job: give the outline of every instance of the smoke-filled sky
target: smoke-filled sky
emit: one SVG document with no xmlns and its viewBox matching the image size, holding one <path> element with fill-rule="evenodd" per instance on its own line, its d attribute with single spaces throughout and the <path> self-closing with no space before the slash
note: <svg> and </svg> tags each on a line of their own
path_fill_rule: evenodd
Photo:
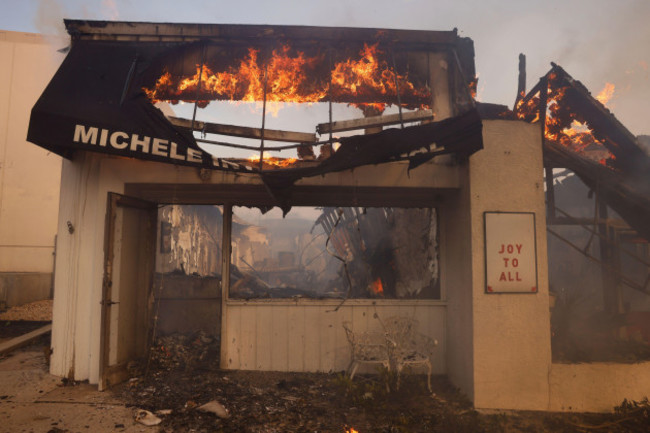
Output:
<svg viewBox="0 0 650 433">
<path fill-rule="evenodd" d="M 527 55 L 528 89 L 550 69 L 550 61 L 558 63 L 596 94 L 609 82 L 615 85 L 615 94 L 607 106 L 633 134 L 650 134 L 650 0 L 320 0 L 0 0 L 0 30 L 64 34 L 62 18 L 139 21 L 363 27 L 429 30 L 450 30 L 457 27 L 460 34 L 473 39 L 476 51 L 476 66 L 479 76 L 478 98 L 483 101 L 512 105 L 516 94 L 519 52 Z"/>
</svg>

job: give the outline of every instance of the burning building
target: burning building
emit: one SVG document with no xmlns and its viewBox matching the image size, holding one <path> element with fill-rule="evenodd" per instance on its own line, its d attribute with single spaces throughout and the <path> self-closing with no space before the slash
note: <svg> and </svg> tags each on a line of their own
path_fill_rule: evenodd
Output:
<svg viewBox="0 0 650 433">
<path fill-rule="evenodd" d="M 126 378 L 128 362 L 147 356 L 161 311 L 158 300 L 174 298 L 155 291 L 171 280 L 171 268 L 161 268 L 161 255 L 177 251 L 184 259 L 166 263 L 188 278 L 199 264 L 209 270 L 211 285 L 184 289 L 183 305 L 208 297 L 220 305 L 211 310 L 220 342 L 220 367 L 227 369 L 323 372 L 344 370 L 351 360 L 343 323 L 350 322 L 354 331 L 374 330 L 382 317 L 405 316 L 418 320 L 421 333 L 440 342 L 432 356 L 433 372 L 447 375 L 481 408 L 558 409 L 566 390 L 551 362 L 542 140 L 539 124 L 484 115 L 471 97 L 475 81 L 473 42 L 453 32 L 275 26 L 170 24 L 66 20 L 72 43 L 67 57 L 33 109 L 28 140 L 64 157 L 56 264 L 51 373 L 108 387 Z M 209 205 L 220 223 L 211 229 L 182 232 L 161 224 L 161 205 Z M 290 118 L 285 129 L 268 128 L 269 114 L 289 103 L 321 108 L 309 133 Z M 259 116 L 255 125 L 236 125 L 204 114 L 211 106 L 253 103 Z M 279 207 L 286 218 L 280 222 L 262 219 Z M 197 254 L 208 243 L 221 251 Z M 274 156 L 283 151 L 297 152 L 289 158 Z M 170 114 L 166 103 L 187 115 Z"/>
</svg>

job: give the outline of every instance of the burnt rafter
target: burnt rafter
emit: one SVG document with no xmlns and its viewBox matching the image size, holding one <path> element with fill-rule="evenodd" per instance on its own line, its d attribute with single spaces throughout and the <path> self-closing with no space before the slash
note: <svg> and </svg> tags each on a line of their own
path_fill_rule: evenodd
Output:
<svg viewBox="0 0 650 433">
<path fill-rule="evenodd" d="M 453 32 L 276 26 L 169 24 L 66 20 L 66 27 L 71 37 L 71 50 L 32 110 L 27 140 L 66 158 L 73 158 L 76 151 L 88 151 L 207 169 L 259 173 L 265 165 L 215 156 L 198 146 L 197 141 L 249 150 L 249 146 L 196 137 L 197 132 L 259 139 L 263 143 L 267 141 L 284 141 L 295 144 L 267 147 L 274 151 L 298 147 L 307 155 L 308 146 L 324 145 L 319 159 L 305 158 L 312 170 L 292 169 L 287 185 L 301 177 L 408 158 L 412 168 L 440 153 L 467 154 L 482 148 L 481 121 L 472 105 L 466 103 L 467 82 L 474 74 L 472 41 Z M 433 102 L 430 85 L 435 56 L 445 56 L 452 60 L 454 84 L 460 89 L 454 117 L 429 124 L 385 131 L 380 135 L 350 137 L 340 141 L 341 148 L 333 152 L 333 136 L 316 138 L 316 134 L 266 129 L 263 121 L 260 129 L 199 121 L 194 113 L 191 119 L 169 119 L 151 102 L 155 99 L 145 91 L 164 76 L 166 67 L 173 80 L 197 77 L 187 82 L 184 95 L 200 107 L 208 89 L 213 98 L 243 98 L 239 80 L 232 81 L 232 92 L 214 91 L 216 79 L 207 70 L 213 67 L 225 75 L 257 68 L 259 73 L 247 75 L 249 82 L 259 80 L 249 101 L 283 101 L 278 90 L 291 90 L 293 80 L 277 82 L 271 66 L 278 61 L 283 72 L 285 63 L 301 65 L 315 75 L 296 89 L 300 92 L 311 92 L 325 81 L 332 84 L 318 90 L 330 104 L 330 119 L 321 129 L 331 131 L 342 125 L 331 116 L 331 101 L 346 101 L 353 104 L 374 104 L 397 104 L 401 107 L 429 107 Z M 432 121 L 427 109 L 418 112 L 364 119 L 382 125 Z M 378 64 L 381 79 L 372 83 L 383 91 L 373 94 L 367 81 L 355 81 L 354 67 L 369 65 Z M 351 75 L 352 81 L 340 80 Z"/>
<path fill-rule="evenodd" d="M 650 240 L 650 180 L 640 178 L 636 176 L 632 177 L 627 174 L 604 166 L 581 156 L 556 143 L 546 142 L 544 146 L 544 162 L 546 166 L 567 168 L 573 171 L 591 190 L 596 191 L 600 198 L 613 209 L 634 229 L 647 240 Z"/>
<path fill-rule="evenodd" d="M 549 217 L 554 221 L 554 204 L 552 182 L 552 168 L 569 168 L 609 206 L 614 210 L 635 230 L 646 239 L 650 240 L 650 157 L 644 152 L 637 139 L 601 102 L 596 99 L 580 81 L 574 79 L 559 65 L 552 63 L 552 67 L 527 94 L 516 102 L 514 111 L 515 117 L 534 123 L 539 122 L 544 125 L 543 136 L 544 163 L 547 170 Z M 600 164 L 587 156 L 584 150 L 593 145 L 601 149 L 607 149 L 597 154 L 610 153 L 607 157 L 600 160 Z M 564 129 L 570 129 L 574 120 L 587 126 L 588 130 L 573 136 Z"/>
<path fill-rule="evenodd" d="M 546 136 L 556 135 L 560 132 L 562 127 L 569 127 L 570 121 L 574 119 L 587 124 L 593 137 L 609 151 L 614 157 L 607 160 L 607 164 L 624 171 L 639 172 L 650 170 L 650 159 L 641 148 L 635 136 L 600 102 L 593 97 L 589 91 L 580 81 L 576 80 L 559 65 L 552 63 L 552 67 L 528 93 L 516 104 L 515 111 L 517 116 L 532 122 L 547 115 L 542 110 L 540 100 L 547 83 L 549 92 L 549 102 L 555 96 L 561 95 L 561 101 L 556 101 L 557 109 L 549 111 L 551 116 L 558 120 L 554 123 L 546 122 Z"/>
</svg>

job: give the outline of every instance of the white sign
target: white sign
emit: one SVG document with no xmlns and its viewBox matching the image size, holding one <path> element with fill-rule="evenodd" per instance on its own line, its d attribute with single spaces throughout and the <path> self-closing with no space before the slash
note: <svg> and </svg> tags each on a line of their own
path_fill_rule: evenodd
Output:
<svg viewBox="0 0 650 433">
<path fill-rule="evenodd" d="M 535 215 L 531 213 L 510 213 L 484 212 L 485 222 L 486 293 L 537 293 L 537 280 L 535 221 Z"/>
</svg>

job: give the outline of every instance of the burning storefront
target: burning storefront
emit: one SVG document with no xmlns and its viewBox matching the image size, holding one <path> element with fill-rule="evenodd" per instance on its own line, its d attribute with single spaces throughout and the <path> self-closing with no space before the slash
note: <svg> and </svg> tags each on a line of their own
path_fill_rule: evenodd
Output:
<svg viewBox="0 0 650 433">
<path fill-rule="evenodd" d="M 549 399 L 550 337 L 545 229 L 542 145 L 538 126 L 521 121 L 480 118 L 471 94 L 474 85 L 473 42 L 452 32 L 274 26 L 201 25 L 79 21 L 66 21 L 72 45 L 63 64 L 32 111 L 29 140 L 64 157 L 57 251 L 51 372 L 100 384 L 101 389 L 126 378 L 128 362 L 145 356 L 156 332 L 171 331 L 175 320 L 166 320 L 164 331 L 155 324 L 181 307 L 186 317 L 213 314 L 220 343 L 220 367 L 229 369 L 322 372 L 342 370 L 351 362 L 343 322 L 350 322 L 354 332 L 375 331 L 381 319 L 398 316 L 417 320 L 421 334 L 439 343 L 432 355 L 433 372 L 446 374 L 480 407 L 547 409 Z M 233 108 L 254 107 L 256 122 L 234 125 L 225 110 L 215 117 L 208 114 L 210 107 Z M 304 116 L 293 111 L 282 130 L 269 127 L 287 102 L 317 113 Z M 211 279 L 213 285 L 169 288 L 175 277 Z M 193 220 L 202 229 L 177 229 L 173 220 Z M 202 215 L 212 215 L 216 225 L 205 225 Z M 197 314 L 192 303 L 212 306 Z M 210 206 L 203 212 L 177 206 Z M 278 152 L 297 152 L 289 158 L 276 157 Z"/>
</svg>

